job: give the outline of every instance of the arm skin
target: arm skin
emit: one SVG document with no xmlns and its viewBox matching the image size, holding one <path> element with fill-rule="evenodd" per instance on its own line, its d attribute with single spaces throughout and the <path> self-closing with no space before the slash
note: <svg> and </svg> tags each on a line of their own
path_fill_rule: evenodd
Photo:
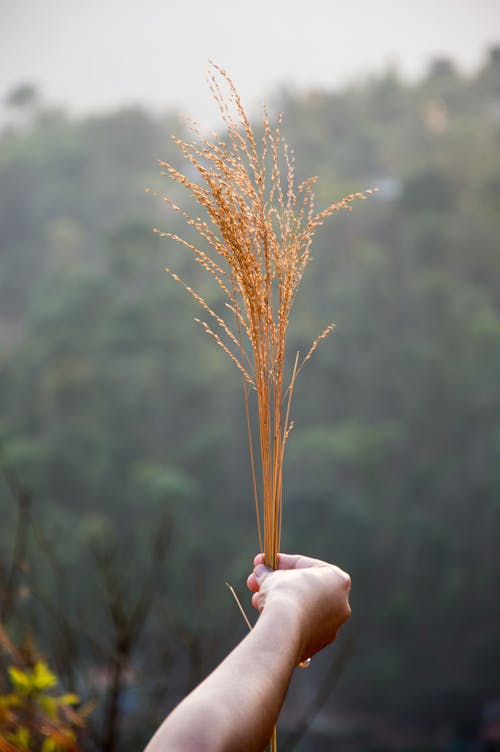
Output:
<svg viewBox="0 0 500 752">
<path fill-rule="evenodd" d="M 309 657 L 335 639 L 339 627 L 351 615 L 348 600 L 350 580 L 347 574 L 330 564 L 306 557 L 280 554 L 279 569 L 274 572 L 264 566 L 260 554 L 254 559 L 255 569 L 246 582 L 253 592 L 252 603 L 261 612 L 255 627 L 229 655 L 167 718 L 151 740 L 144 752 L 262 752 L 273 730 L 294 669 L 300 661 Z"/>
</svg>

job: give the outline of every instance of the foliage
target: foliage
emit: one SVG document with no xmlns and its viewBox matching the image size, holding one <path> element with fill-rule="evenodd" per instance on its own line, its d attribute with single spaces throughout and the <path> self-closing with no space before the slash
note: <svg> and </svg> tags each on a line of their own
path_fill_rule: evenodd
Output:
<svg viewBox="0 0 500 752">
<path fill-rule="evenodd" d="M 23 668 L 13 665 L 6 666 L 11 687 L 0 694 L 0 751 L 5 752 L 20 752 L 25 749 L 34 752 L 78 752 L 79 748 L 75 729 L 84 725 L 85 712 L 74 708 L 81 703 L 79 697 L 73 693 L 54 695 L 53 690 L 58 683 L 57 678 L 44 661 L 34 658 L 31 665 L 23 665 Z"/>
</svg>

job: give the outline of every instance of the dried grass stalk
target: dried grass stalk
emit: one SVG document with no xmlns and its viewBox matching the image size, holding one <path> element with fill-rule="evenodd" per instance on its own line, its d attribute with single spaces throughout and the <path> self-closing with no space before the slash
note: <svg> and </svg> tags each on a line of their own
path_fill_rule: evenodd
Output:
<svg viewBox="0 0 500 752">
<path fill-rule="evenodd" d="M 197 302 L 213 322 L 195 319 L 240 370 L 244 383 L 259 544 L 268 564 L 276 568 L 281 534 L 284 449 L 292 426 L 289 418 L 291 400 L 296 377 L 318 345 L 335 327 L 331 324 L 318 336 L 301 362 L 297 356 L 289 382 L 285 384 L 286 339 L 290 313 L 303 273 L 310 260 L 311 242 L 316 231 L 330 215 L 350 207 L 354 200 L 366 198 L 372 191 L 351 194 L 319 212 L 315 211 L 312 187 L 318 178 L 311 178 L 294 187 L 294 158 L 280 132 L 281 119 L 273 128 L 265 108 L 261 142 L 259 146 L 234 84 L 224 69 L 212 63 L 209 72 L 210 87 L 227 129 L 226 140 L 209 140 L 192 127 L 195 138 L 191 143 L 172 137 L 198 179 L 190 178 L 165 161 L 160 164 L 174 181 L 186 187 L 205 214 L 206 219 L 186 213 L 168 198 L 163 198 L 171 209 L 181 214 L 189 225 L 197 231 L 202 242 L 202 248 L 171 232 L 156 232 L 181 244 L 193 253 L 195 259 L 214 279 L 225 297 L 231 322 L 217 314 L 207 302 L 175 273 L 167 270 Z M 256 391 L 258 415 L 258 452 L 260 472 L 257 473 L 249 407 L 249 389 Z"/>
<path fill-rule="evenodd" d="M 211 322 L 195 319 L 242 373 L 259 544 L 268 566 L 276 568 L 282 527 L 283 465 L 285 446 L 291 429 L 290 408 L 296 377 L 319 343 L 334 329 L 332 323 L 319 335 L 301 362 L 297 353 L 290 379 L 285 382 L 285 362 L 287 331 L 291 309 L 304 271 L 310 260 L 311 242 L 316 231 L 331 214 L 350 208 L 353 200 L 366 198 L 371 191 L 349 195 L 319 212 L 315 212 L 312 188 L 317 178 L 309 178 L 295 188 L 294 158 L 280 132 L 281 120 L 273 127 L 265 108 L 261 139 L 258 143 L 234 85 L 227 72 L 211 63 L 208 82 L 227 129 L 225 140 L 205 138 L 193 125 L 194 140 L 190 142 L 172 138 L 190 165 L 187 176 L 165 161 L 161 163 L 168 176 L 186 188 L 202 210 L 205 218 L 191 215 L 166 198 L 169 207 L 183 216 L 187 224 L 199 233 L 201 244 L 196 245 L 173 233 L 156 230 L 161 236 L 175 240 L 193 253 L 195 259 L 214 279 L 226 300 L 229 318 L 224 319 L 194 290 L 168 269 L 172 277 L 196 300 Z M 258 440 L 254 446 L 250 417 L 249 390 L 256 393 L 258 420 Z"/>
</svg>

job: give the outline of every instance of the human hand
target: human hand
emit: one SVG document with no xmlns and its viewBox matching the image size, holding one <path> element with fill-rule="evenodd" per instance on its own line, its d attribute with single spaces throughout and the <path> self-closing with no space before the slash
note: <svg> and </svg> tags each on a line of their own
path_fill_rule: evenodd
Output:
<svg viewBox="0 0 500 752">
<path fill-rule="evenodd" d="M 254 558 L 254 569 L 247 580 L 247 585 L 253 593 L 252 605 L 260 611 L 265 608 L 277 608 L 280 604 L 285 606 L 287 612 L 295 615 L 298 620 L 301 633 L 300 661 L 309 658 L 334 640 L 341 625 L 349 618 L 351 611 L 348 600 L 351 583 L 349 575 L 337 567 L 323 561 L 300 555 L 278 554 L 278 569 L 274 571 L 264 565 L 262 553 Z"/>
</svg>

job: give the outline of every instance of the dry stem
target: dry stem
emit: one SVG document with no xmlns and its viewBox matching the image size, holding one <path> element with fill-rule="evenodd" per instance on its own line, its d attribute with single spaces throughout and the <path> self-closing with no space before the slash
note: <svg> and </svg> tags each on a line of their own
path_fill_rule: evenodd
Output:
<svg viewBox="0 0 500 752">
<path fill-rule="evenodd" d="M 188 225 L 197 231 L 202 242 L 202 248 L 173 233 L 156 231 L 192 251 L 196 261 L 215 279 L 231 317 L 229 321 L 218 315 L 204 299 L 174 273 L 167 270 L 194 298 L 214 323 L 213 328 L 206 321 L 196 319 L 237 367 L 243 378 L 251 463 L 260 550 L 271 567 L 276 568 L 281 536 L 284 450 L 291 429 L 290 406 L 296 378 L 319 344 L 333 329 L 332 323 L 317 337 L 301 363 L 297 354 L 290 381 L 285 383 L 285 357 L 287 330 L 291 308 L 304 271 L 310 260 L 310 247 L 315 232 L 331 214 L 350 208 L 354 200 L 363 199 L 373 191 L 351 194 L 319 212 L 315 212 L 312 188 L 317 178 L 311 178 L 294 187 L 294 159 L 280 132 L 280 121 L 272 127 L 265 108 L 260 149 L 236 89 L 226 71 L 211 63 L 209 74 L 210 87 L 227 129 L 225 140 L 207 140 L 194 128 L 195 141 L 189 143 L 177 138 L 175 142 L 190 165 L 189 174 L 195 169 L 199 183 L 165 162 L 160 163 L 169 176 L 188 190 L 207 217 L 191 216 L 167 198 L 168 207 L 182 215 Z M 258 449 L 254 448 L 249 405 L 249 389 L 256 392 L 258 419 Z"/>
<path fill-rule="evenodd" d="M 257 522 L 260 548 L 270 566 L 276 567 L 281 535 L 282 503 L 282 476 L 285 445 L 291 428 L 289 416 L 292 393 L 296 377 L 318 345 L 333 329 L 332 323 L 320 334 L 300 364 L 297 358 L 290 382 L 284 386 L 285 348 L 290 311 L 305 268 L 309 264 L 312 238 L 325 219 L 341 209 L 348 209 L 355 199 L 363 199 L 371 192 L 352 194 L 316 213 L 314 209 L 314 198 L 311 188 L 317 178 L 307 179 L 296 188 L 294 184 L 294 160 L 280 132 L 280 122 L 273 128 L 265 109 L 260 150 L 234 84 L 223 69 L 212 63 L 209 73 L 210 87 L 227 128 L 226 139 L 210 141 L 193 128 L 197 140 L 189 143 L 174 137 L 176 144 L 202 180 L 197 182 L 165 162 L 160 163 L 171 178 L 187 188 L 197 203 L 205 210 L 207 219 L 191 216 L 167 198 L 167 204 L 198 232 L 204 247 L 200 247 L 173 233 L 161 233 L 188 248 L 203 268 L 216 280 L 234 322 L 230 324 L 213 310 L 200 295 L 169 270 L 171 276 L 185 288 L 215 322 L 214 328 L 203 320 L 196 319 L 237 367 L 243 376 Z M 248 386 L 257 393 L 260 470 L 258 481 L 248 402 Z M 227 90 L 226 96 L 221 92 L 224 84 Z"/>
</svg>

